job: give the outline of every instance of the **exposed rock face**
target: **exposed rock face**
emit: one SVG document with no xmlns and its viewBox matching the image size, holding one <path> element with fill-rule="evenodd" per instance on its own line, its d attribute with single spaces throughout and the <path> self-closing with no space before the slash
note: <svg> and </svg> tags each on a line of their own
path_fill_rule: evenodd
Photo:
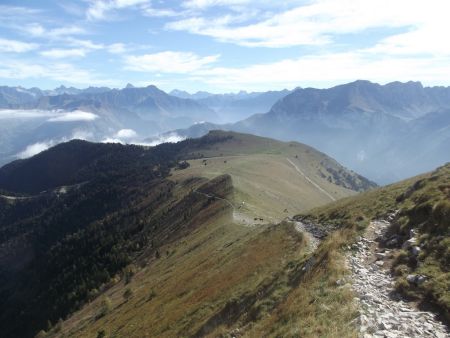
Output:
<svg viewBox="0 0 450 338">
<path fill-rule="evenodd" d="M 356 301 L 359 305 L 361 314 L 357 321 L 361 337 L 400 337 L 435 337 L 439 338 L 450 337 L 445 325 L 438 321 L 433 313 L 416 310 L 412 304 L 404 301 L 394 290 L 394 279 L 387 270 L 383 268 L 386 252 L 374 252 L 377 247 L 375 239 L 385 233 L 390 224 L 389 221 L 382 220 L 371 222 L 364 237 L 360 237 L 356 244 L 351 247 L 355 250 L 347 257 L 347 262 L 352 271 L 353 288 L 357 294 Z M 426 276 L 412 275 L 408 277 L 412 283 L 421 283 L 426 280 Z"/>
</svg>

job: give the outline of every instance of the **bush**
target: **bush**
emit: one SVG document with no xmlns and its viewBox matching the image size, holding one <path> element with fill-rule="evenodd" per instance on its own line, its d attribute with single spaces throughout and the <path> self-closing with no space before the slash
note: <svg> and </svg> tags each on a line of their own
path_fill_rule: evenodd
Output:
<svg viewBox="0 0 450 338">
<path fill-rule="evenodd" d="M 148 299 L 148 301 L 150 301 L 154 298 L 155 298 L 157 294 L 156 293 L 154 289 L 152 289 L 149 294 Z"/>
<path fill-rule="evenodd" d="M 103 329 L 102 329 L 98 331 L 97 334 L 97 338 L 102 338 L 106 337 L 106 331 Z"/>
<path fill-rule="evenodd" d="M 98 317 L 102 317 L 109 313 L 111 311 L 112 307 L 112 303 L 109 297 L 105 297 L 101 302 L 99 311 L 98 316 Z"/>
<path fill-rule="evenodd" d="M 132 278 L 136 272 L 137 269 L 136 269 L 135 265 L 131 264 L 127 266 L 127 267 L 123 269 L 123 272 L 125 284 L 127 284 L 131 282 Z"/>
<path fill-rule="evenodd" d="M 133 292 L 131 288 L 127 288 L 123 294 L 123 299 L 124 297 L 125 301 L 127 301 L 133 296 Z"/>
<path fill-rule="evenodd" d="M 393 271 L 394 275 L 399 276 L 403 276 L 409 273 L 409 269 L 406 265 L 402 264 L 397 266 L 396 266 Z"/>
<path fill-rule="evenodd" d="M 432 211 L 433 218 L 437 221 L 439 225 L 443 226 L 446 223 L 450 223 L 450 202 L 446 200 L 445 200 L 438 202 L 433 208 L 433 213 Z"/>
</svg>

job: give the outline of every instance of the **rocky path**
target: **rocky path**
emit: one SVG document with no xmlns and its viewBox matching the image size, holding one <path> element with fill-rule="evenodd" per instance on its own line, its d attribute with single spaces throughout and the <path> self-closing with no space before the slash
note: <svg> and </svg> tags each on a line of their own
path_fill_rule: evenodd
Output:
<svg viewBox="0 0 450 338">
<path fill-rule="evenodd" d="M 386 253 L 379 249 L 375 239 L 383 235 L 389 226 L 389 221 L 382 220 L 371 222 L 364 237 L 360 237 L 356 244 L 352 246 L 352 253 L 348 255 L 347 262 L 352 271 L 352 284 L 357 296 L 356 300 L 359 306 L 361 315 L 358 319 L 358 323 L 361 337 L 367 338 L 372 337 L 376 338 L 381 337 L 393 338 L 408 337 L 416 338 L 429 337 L 441 338 L 450 337 L 445 325 L 435 319 L 435 315 L 430 312 L 419 311 L 410 304 L 402 300 L 400 296 L 394 290 L 394 279 L 387 269 L 383 268 L 384 263 L 383 259 Z"/>
<path fill-rule="evenodd" d="M 308 237 L 310 245 L 310 248 L 312 252 L 316 250 L 322 239 L 326 236 L 325 232 L 324 232 L 313 224 L 303 222 L 299 221 L 289 220 L 294 223 L 295 228 L 298 232 L 302 232 L 306 234 Z"/>
</svg>

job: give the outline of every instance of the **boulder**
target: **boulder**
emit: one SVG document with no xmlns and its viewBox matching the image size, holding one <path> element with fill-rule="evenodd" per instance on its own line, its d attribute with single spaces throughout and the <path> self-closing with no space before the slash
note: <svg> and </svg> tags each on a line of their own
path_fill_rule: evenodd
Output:
<svg viewBox="0 0 450 338">
<path fill-rule="evenodd" d="M 417 243 L 417 242 L 416 238 L 412 237 L 414 238 L 411 238 L 404 242 L 402 246 L 403 249 L 407 249 L 411 247 L 416 245 Z"/>
<path fill-rule="evenodd" d="M 421 250 L 421 248 L 417 246 L 412 246 L 411 249 L 411 253 L 414 254 L 412 255 L 417 257 L 420 254 Z"/>
</svg>

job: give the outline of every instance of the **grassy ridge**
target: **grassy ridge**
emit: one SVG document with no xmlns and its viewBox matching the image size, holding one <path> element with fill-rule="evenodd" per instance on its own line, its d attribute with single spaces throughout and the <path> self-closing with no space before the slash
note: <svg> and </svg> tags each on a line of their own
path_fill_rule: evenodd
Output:
<svg viewBox="0 0 450 338">
<path fill-rule="evenodd" d="M 352 232 L 354 237 L 367 226 L 370 220 L 382 217 L 392 210 L 400 210 L 388 233 L 388 237 L 397 236 L 399 244 L 394 249 L 394 260 L 392 264 L 392 271 L 397 277 L 397 288 L 405 295 L 422 303 L 435 305 L 449 321 L 450 301 L 450 275 L 449 271 L 450 263 L 450 163 L 428 174 L 423 175 L 388 186 L 364 193 L 354 197 L 346 198 L 326 206 L 317 208 L 306 214 L 297 216 L 297 219 L 309 220 L 327 227 L 346 229 Z M 415 231 L 418 240 L 417 244 L 422 250 L 416 258 L 410 250 L 402 250 L 400 245 L 410 237 L 411 230 Z M 406 277 L 410 274 L 419 274 L 428 277 L 427 281 L 419 286 L 407 282 Z"/>
</svg>

